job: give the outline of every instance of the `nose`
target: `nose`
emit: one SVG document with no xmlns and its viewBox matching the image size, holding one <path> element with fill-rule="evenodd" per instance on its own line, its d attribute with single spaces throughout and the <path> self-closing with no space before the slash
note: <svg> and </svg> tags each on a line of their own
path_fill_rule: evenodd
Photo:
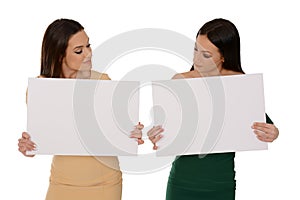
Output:
<svg viewBox="0 0 300 200">
<path fill-rule="evenodd" d="M 199 65 L 202 63 L 202 58 L 199 52 L 194 52 L 194 55 L 193 60 L 194 64 Z"/>
<path fill-rule="evenodd" d="M 92 52 L 91 48 L 86 48 L 86 50 L 84 52 L 84 56 L 87 58 L 91 58 L 92 56 Z"/>
</svg>

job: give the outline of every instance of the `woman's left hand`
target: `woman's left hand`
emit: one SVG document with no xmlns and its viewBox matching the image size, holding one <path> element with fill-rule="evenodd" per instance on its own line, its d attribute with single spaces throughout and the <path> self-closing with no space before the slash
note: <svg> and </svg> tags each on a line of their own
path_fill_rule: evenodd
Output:
<svg viewBox="0 0 300 200">
<path fill-rule="evenodd" d="M 256 122 L 252 125 L 252 129 L 254 129 L 254 133 L 256 134 L 258 139 L 264 142 L 272 142 L 277 138 L 279 134 L 279 130 L 278 129 L 275 125 L 262 122 Z"/>
<path fill-rule="evenodd" d="M 135 127 L 133 131 L 131 131 L 130 139 L 131 138 L 136 138 L 138 143 L 138 145 L 143 144 L 144 142 L 144 140 L 142 138 L 142 130 L 144 127 L 144 125 L 139 122 Z"/>
</svg>

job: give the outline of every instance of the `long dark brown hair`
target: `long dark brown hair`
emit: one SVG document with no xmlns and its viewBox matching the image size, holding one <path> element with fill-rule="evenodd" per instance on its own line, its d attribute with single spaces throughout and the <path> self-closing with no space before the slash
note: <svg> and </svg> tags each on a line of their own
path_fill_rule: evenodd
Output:
<svg viewBox="0 0 300 200">
<path fill-rule="evenodd" d="M 49 25 L 45 32 L 42 44 L 41 59 L 41 68 L 40 75 L 49 78 L 59 78 L 63 76 L 62 71 L 62 63 L 64 56 L 65 58 L 66 51 L 70 37 L 85 28 L 78 22 L 70 19 L 57 19 Z"/>
<path fill-rule="evenodd" d="M 206 35 L 210 41 L 218 48 L 221 54 L 224 58 L 224 62 L 222 66 L 225 69 L 234 71 L 244 73 L 244 72 L 241 66 L 240 47 L 240 39 L 238 31 L 236 27 L 233 23 L 225 19 L 219 18 L 210 21 L 204 24 L 197 33 L 196 38 L 200 35 Z M 191 70 L 194 70 L 194 66 L 192 66 Z"/>
</svg>

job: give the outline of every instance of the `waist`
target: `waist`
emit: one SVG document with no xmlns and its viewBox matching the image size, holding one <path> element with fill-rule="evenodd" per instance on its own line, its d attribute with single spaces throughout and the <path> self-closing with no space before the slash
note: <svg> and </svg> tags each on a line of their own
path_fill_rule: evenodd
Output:
<svg viewBox="0 0 300 200">
<path fill-rule="evenodd" d="M 229 181 L 233 181 L 235 176 L 234 165 L 234 153 L 217 153 L 219 154 L 197 155 L 185 156 L 177 157 L 173 163 L 170 175 L 171 178 L 189 181 L 194 181 L 199 182 L 205 180 L 213 180 L 220 183 Z"/>
<path fill-rule="evenodd" d="M 88 186 L 95 185 L 100 185 L 108 181 L 115 179 L 121 179 L 122 175 L 119 168 L 119 163 L 117 157 L 103 157 L 81 156 L 54 156 L 52 160 L 50 182 L 55 183 L 70 185 Z"/>
</svg>

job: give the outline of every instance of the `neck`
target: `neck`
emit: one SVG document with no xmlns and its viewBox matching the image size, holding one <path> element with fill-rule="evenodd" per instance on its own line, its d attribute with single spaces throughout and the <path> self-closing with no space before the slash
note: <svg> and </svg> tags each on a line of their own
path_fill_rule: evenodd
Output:
<svg viewBox="0 0 300 200">
<path fill-rule="evenodd" d="M 74 70 L 72 71 L 64 72 L 62 73 L 62 77 L 66 78 L 75 79 L 89 79 L 91 75 L 91 70 L 84 71 Z"/>
<path fill-rule="evenodd" d="M 201 77 L 217 76 L 223 75 L 222 74 L 222 69 L 215 68 L 215 69 L 210 71 L 206 71 L 202 72 L 202 71 L 195 70 L 199 75 Z"/>
</svg>

